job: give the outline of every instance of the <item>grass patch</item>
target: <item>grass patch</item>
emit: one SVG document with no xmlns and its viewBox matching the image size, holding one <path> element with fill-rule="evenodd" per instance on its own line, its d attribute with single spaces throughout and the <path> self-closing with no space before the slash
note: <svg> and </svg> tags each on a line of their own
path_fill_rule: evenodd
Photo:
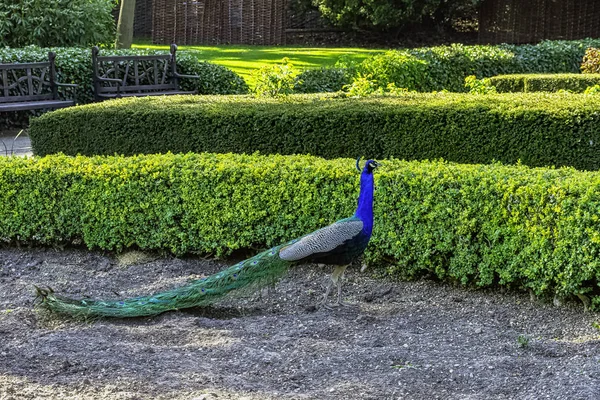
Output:
<svg viewBox="0 0 600 400">
<path fill-rule="evenodd" d="M 359 62 L 372 55 L 386 51 L 382 49 L 302 47 L 288 46 L 284 47 L 274 46 L 256 46 L 234 45 L 212 46 L 185 46 L 181 45 L 179 50 L 193 50 L 198 51 L 199 59 L 227 67 L 243 77 L 249 85 L 254 86 L 254 82 L 251 75 L 252 71 L 266 65 L 280 64 L 286 56 L 294 66 L 301 70 L 334 65 L 341 56 L 346 56 L 350 60 Z M 168 51 L 169 45 L 157 45 L 145 42 L 139 42 L 133 45 L 134 48 L 147 48 Z"/>
</svg>

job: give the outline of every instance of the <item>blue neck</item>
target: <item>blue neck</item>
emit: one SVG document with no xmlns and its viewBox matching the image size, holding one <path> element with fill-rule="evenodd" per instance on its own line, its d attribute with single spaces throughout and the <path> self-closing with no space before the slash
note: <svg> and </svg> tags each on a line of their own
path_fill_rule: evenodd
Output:
<svg viewBox="0 0 600 400">
<path fill-rule="evenodd" d="M 362 220 L 364 225 L 363 231 L 369 235 L 371 234 L 373 226 L 373 198 L 374 184 L 373 173 L 368 173 L 365 167 L 361 174 L 360 185 L 360 192 L 358 200 L 358 206 L 355 213 L 355 216 Z"/>
</svg>

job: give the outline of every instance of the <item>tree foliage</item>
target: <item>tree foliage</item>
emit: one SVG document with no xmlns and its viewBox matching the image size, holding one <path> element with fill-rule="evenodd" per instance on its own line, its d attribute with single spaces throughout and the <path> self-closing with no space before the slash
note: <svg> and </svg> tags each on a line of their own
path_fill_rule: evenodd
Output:
<svg viewBox="0 0 600 400">
<path fill-rule="evenodd" d="M 361 30 L 374 30 L 385 31 L 405 28 L 412 24 L 424 23 L 440 26 L 448 26 L 454 18 L 463 16 L 472 17 L 476 15 L 476 8 L 482 0 L 312 0 L 312 4 L 318 8 L 324 17 L 336 26 Z"/>
<path fill-rule="evenodd" d="M 1 0 L 0 5 L 0 46 L 19 47 L 30 45 L 35 45 L 43 47 L 58 46 L 86 46 L 100 44 L 108 44 L 114 41 L 115 29 L 114 19 L 111 12 L 115 4 L 115 0 Z"/>
</svg>

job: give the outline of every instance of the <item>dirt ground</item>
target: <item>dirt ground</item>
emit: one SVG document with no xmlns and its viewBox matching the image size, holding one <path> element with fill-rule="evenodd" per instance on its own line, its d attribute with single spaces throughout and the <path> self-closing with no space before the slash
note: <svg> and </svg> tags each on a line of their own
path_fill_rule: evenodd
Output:
<svg viewBox="0 0 600 400">
<path fill-rule="evenodd" d="M 314 307 L 323 292 L 326 272 L 313 264 L 296 268 L 270 293 L 228 300 L 211 308 L 172 312 L 151 318 L 74 322 L 33 308 L 34 284 L 51 286 L 59 293 L 100 298 L 140 295 L 176 286 L 223 268 L 229 263 L 191 258 L 160 258 L 132 265 L 122 264 L 113 256 L 76 249 L 61 250 L 0 248 L 0 399 L 184 399 L 188 400 L 239 399 L 598 399 L 600 395 L 600 332 L 594 325 L 600 314 L 584 313 L 582 305 L 572 302 L 559 307 L 530 300 L 528 294 L 467 290 L 429 281 L 393 283 L 375 279 L 355 270 L 350 272 L 343 292 L 351 307 L 329 310 Z"/>
</svg>

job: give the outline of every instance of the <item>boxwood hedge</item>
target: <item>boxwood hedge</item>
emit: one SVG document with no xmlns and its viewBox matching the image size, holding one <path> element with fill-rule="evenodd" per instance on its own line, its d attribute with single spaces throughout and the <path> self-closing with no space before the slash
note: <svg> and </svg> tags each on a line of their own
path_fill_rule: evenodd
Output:
<svg viewBox="0 0 600 400">
<path fill-rule="evenodd" d="M 396 87 L 425 92 L 444 90 L 456 92 L 465 92 L 464 80 L 467 76 L 474 75 L 479 79 L 503 74 L 546 73 L 579 73 L 587 47 L 600 47 L 600 39 L 583 39 L 571 41 L 545 41 L 531 45 L 466 45 L 458 44 L 410 49 L 398 49 L 369 57 L 359 64 L 340 63 L 345 68 L 326 69 L 300 74 L 298 79 L 307 81 L 306 85 L 299 84 L 296 89 L 304 93 L 317 92 L 324 88 L 328 91 L 341 90 L 350 78 L 359 74 L 369 77 L 384 89 L 389 83 L 394 83 Z M 584 72 L 593 72 L 595 53 L 589 52 Z M 345 81 L 332 79 L 337 76 L 347 77 Z"/>
<path fill-rule="evenodd" d="M 459 44 L 411 50 L 411 53 L 424 60 L 428 63 L 428 90 L 439 90 L 443 89 L 460 92 L 466 90 L 463 84 L 465 76 L 474 75 L 478 78 L 490 77 L 503 74 L 532 73 L 578 73 L 585 53 L 586 49 L 600 44 L 600 39 L 583 39 L 572 41 L 544 41 L 534 45 L 515 45 L 503 44 L 495 46 L 466 46 Z M 401 87 L 400 82 L 396 82 L 396 87 Z"/>
<path fill-rule="evenodd" d="M 274 156 L 190 153 L 121 157 L 117 156 L 73 157 L 58 155 L 41 158 L 0 158 L 0 241 L 40 244 L 82 244 L 90 248 L 117 251 L 128 247 L 184 253 L 208 253 L 223 256 L 237 249 L 267 247 L 304 234 L 352 213 L 356 205 L 358 176 L 352 159 L 327 160 L 308 156 Z M 499 285 L 529 289 L 539 296 L 588 296 L 596 307 L 600 307 L 600 173 L 577 171 L 573 169 L 532 169 L 524 166 L 482 165 L 460 165 L 444 162 L 408 162 L 386 159 L 376 175 L 375 208 L 375 230 L 365 259 L 368 263 L 396 277 L 412 278 L 426 275 L 481 287 Z"/>
<path fill-rule="evenodd" d="M 496 87 L 497 91 L 501 93 L 514 92 L 556 92 L 562 90 L 570 91 L 576 93 L 583 93 L 588 87 L 600 84 L 600 74 L 525 74 L 501 75 L 489 78 L 490 84 Z"/>
<path fill-rule="evenodd" d="M 448 93 L 428 94 L 413 93 L 395 97 L 371 98 L 337 98 L 333 96 L 298 95 L 283 99 L 259 99 L 243 96 L 188 96 L 124 99 L 58 110 L 32 120 L 29 133 L 35 154 L 44 155 L 61 152 L 71 155 L 132 154 L 175 152 L 216 152 L 300 154 L 311 154 L 327 158 L 350 157 L 361 155 L 381 158 L 426 159 L 443 158 L 450 161 L 465 163 L 488 163 L 496 160 L 506 163 L 520 162 L 532 166 L 573 166 L 579 169 L 594 170 L 600 168 L 600 97 L 545 93 L 481 95 Z"/>
</svg>

